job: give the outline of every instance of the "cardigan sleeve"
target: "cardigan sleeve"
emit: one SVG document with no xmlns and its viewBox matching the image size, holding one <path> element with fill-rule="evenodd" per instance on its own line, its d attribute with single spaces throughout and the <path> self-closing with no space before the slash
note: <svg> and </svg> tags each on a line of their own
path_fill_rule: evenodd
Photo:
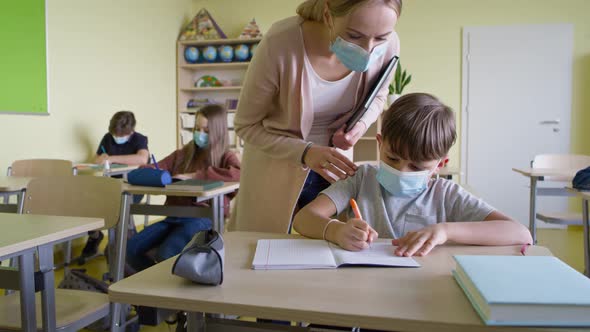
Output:
<svg viewBox="0 0 590 332">
<path fill-rule="evenodd" d="M 239 101 L 238 108 L 234 122 L 236 132 L 246 143 L 256 147 L 274 158 L 281 159 L 289 159 L 295 163 L 300 163 L 301 156 L 307 144 L 304 140 L 295 136 L 291 137 L 279 132 L 274 132 L 263 124 L 265 120 L 272 112 L 288 112 L 284 109 L 275 109 L 281 88 L 290 88 L 280 86 L 281 70 L 280 62 L 283 55 L 277 53 L 277 49 L 280 49 L 280 34 L 274 34 L 270 31 L 259 44 L 248 68 Z"/>
</svg>

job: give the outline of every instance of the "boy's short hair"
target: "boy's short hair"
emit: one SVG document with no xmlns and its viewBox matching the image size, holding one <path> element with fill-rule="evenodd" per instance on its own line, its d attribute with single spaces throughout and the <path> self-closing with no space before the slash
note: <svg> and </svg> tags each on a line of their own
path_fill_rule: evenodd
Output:
<svg viewBox="0 0 590 332">
<path fill-rule="evenodd" d="M 403 159 L 418 162 L 422 162 L 441 159 L 445 157 L 456 139 L 455 120 L 454 112 L 432 95 L 424 93 L 413 93 L 404 95 L 397 99 L 383 115 L 382 135 L 384 144 L 389 144 L 392 152 Z"/>
<path fill-rule="evenodd" d="M 135 130 L 136 121 L 133 113 L 129 111 L 119 111 L 113 115 L 110 121 L 109 128 L 109 133 L 110 133 L 116 136 L 123 136 L 131 134 Z"/>
</svg>

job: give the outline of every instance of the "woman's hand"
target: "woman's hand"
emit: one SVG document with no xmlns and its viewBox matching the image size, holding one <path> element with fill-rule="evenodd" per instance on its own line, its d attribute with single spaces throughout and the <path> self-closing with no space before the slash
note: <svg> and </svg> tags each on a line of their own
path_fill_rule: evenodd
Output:
<svg viewBox="0 0 590 332">
<path fill-rule="evenodd" d="M 336 175 L 339 179 L 344 179 L 355 174 L 357 166 L 345 156 L 337 151 L 336 148 L 330 147 L 312 145 L 305 155 L 304 160 L 305 165 L 306 165 L 329 182 L 333 183 L 336 181 L 329 173 Z"/>
<path fill-rule="evenodd" d="M 341 127 L 336 131 L 332 137 L 332 142 L 334 145 L 336 147 L 343 150 L 347 150 L 353 147 L 362 136 L 365 132 L 367 128 L 363 121 L 358 121 L 355 125 L 349 132 L 345 133 L 344 130 L 346 128 L 346 124 Z"/>
<path fill-rule="evenodd" d="M 409 232 L 402 238 L 392 240 L 392 244 L 399 247 L 395 251 L 395 255 L 410 257 L 414 255 L 421 256 L 425 256 L 437 245 L 444 244 L 448 239 L 448 233 L 445 223 L 438 223 L 440 224 L 431 225 L 414 232 Z"/>
<path fill-rule="evenodd" d="M 352 218 L 347 221 L 347 223 L 333 223 L 328 225 L 327 234 L 327 239 L 331 242 L 338 244 L 342 248 L 351 251 L 357 251 L 365 249 L 369 247 L 369 244 L 378 238 L 378 233 L 364 221 L 356 218 Z"/>
</svg>

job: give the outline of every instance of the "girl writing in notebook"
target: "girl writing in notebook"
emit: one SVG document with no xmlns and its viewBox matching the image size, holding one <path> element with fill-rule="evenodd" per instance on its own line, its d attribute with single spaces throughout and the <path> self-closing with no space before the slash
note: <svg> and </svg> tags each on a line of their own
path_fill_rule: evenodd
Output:
<svg viewBox="0 0 590 332">
<path fill-rule="evenodd" d="M 200 179 L 219 180 L 227 182 L 235 182 L 240 180 L 240 162 L 236 154 L 229 150 L 229 140 L 227 128 L 227 114 L 225 108 L 219 105 L 207 105 L 197 112 L 193 134 L 194 139 L 179 150 L 175 151 L 158 163 L 159 167 L 164 170 L 168 170 L 174 178 L 187 179 Z M 128 240 L 127 251 L 127 261 L 131 267 L 138 271 L 146 268 L 157 262 L 179 254 L 182 249 L 197 232 L 211 228 L 211 221 L 206 218 L 167 217 L 162 221 L 152 224 Z M 165 205 L 199 205 L 191 197 L 172 197 L 168 196 Z M 229 211 L 228 204 L 233 195 L 226 195 L 224 203 L 226 207 L 225 211 Z M 147 253 L 156 248 L 155 257 Z"/>
</svg>

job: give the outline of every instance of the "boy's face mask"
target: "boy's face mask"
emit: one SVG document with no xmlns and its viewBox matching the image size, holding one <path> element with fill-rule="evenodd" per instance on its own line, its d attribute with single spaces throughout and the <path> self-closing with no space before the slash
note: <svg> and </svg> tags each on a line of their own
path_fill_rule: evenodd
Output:
<svg viewBox="0 0 590 332">
<path fill-rule="evenodd" d="M 119 137 L 112 135 L 113 138 L 116 144 L 121 145 L 127 143 L 129 140 L 131 135 L 130 135 Z"/>
<path fill-rule="evenodd" d="M 200 148 L 204 148 L 208 147 L 209 143 L 209 134 L 203 131 L 194 131 L 193 136 L 195 145 L 199 147 Z"/>
<path fill-rule="evenodd" d="M 402 172 L 392 167 L 381 161 L 376 177 L 378 182 L 391 194 L 395 196 L 408 197 L 414 197 L 423 192 L 428 187 L 428 182 L 435 170 L 427 170 L 416 172 Z"/>
</svg>

